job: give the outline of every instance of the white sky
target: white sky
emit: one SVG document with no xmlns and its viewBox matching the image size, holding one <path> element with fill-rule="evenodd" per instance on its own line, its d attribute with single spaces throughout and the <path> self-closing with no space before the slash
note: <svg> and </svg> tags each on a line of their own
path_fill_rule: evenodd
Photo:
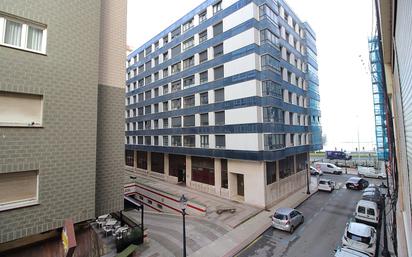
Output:
<svg viewBox="0 0 412 257">
<path fill-rule="evenodd" d="M 285 0 L 302 21 L 308 21 L 316 33 L 317 38 L 320 90 L 323 133 L 327 135 L 327 142 L 323 150 L 337 149 L 354 150 L 357 145 L 359 128 L 360 146 L 366 149 L 373 149 L 375 142 L 375 137 L 373 109 L 372 90 L 368 64 L 369 62 L 367 41 L 372 29 L 372 1 L 346 0 Z M 128 22 L 127 43 L 134 49 L 143 44 L 204 1 L 205 0 L 153 0 L 149 1 L 135 0 L 128 0 Z"/>
</svg>

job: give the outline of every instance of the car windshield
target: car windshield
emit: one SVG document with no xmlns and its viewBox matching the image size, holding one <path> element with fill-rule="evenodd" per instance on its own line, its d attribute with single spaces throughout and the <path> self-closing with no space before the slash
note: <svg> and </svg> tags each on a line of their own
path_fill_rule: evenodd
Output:
<svg viewBox="0 0 412 257">
<path fill-rule="evenodd" d="M 319 181 L 319 184 L 327 184 L 327 182 L 325 181 L 321 181 L 323 180 Z"/>
<path fill-rule="evenodd" d="M 353 234 L 348 231 L 347 233 L 347 237 L 355 241 L 367 244 L 369 244 L 371 239 L 370 237 L 364 237 L 354 234 Z"/>
<path fill-rule="evenodd" d="M 287 215 L 278 213 L 275 213 L 274 216 L 274 218 L 281 220 L 287 220 Z"/>
</svg>

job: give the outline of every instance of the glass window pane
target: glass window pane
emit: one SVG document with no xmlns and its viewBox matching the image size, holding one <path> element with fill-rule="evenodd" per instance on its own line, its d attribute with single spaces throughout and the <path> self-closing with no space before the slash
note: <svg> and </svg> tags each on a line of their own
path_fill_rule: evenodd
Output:
<svg viewBox="0 0 412 257">
<path fill-rule="evenodd" d="M 39 29 L 29 26 L 27 44 L 27 48 L 39 51 L 41 51 L 42 45 L 43 30 Z"/>
<path fill-rule="evenodd" d="M 18 23 L 8 20 L 6 20 L 6 26 L 4 42 L 7 44 L 13 45 L 16 46 L 21 46 L 22 26 L 22 24 Z"/>
</svg>

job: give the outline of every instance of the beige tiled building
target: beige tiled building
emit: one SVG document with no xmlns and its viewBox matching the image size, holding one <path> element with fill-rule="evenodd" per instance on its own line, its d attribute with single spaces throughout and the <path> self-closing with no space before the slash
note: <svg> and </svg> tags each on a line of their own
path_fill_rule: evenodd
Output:
<svg viewBox="0 0 412 257">
<path fill-rule="evenodd" d="M 75 223 L 91 219 L 99 215 L 123 209 L 122 177 L 124 157 L 124 75 L 126 52 L 126 0 L 117 1 L 99 0 L 84 1 L 42 0 L 36 1 L 6 0 L 0 2 L 0 244 L 62 227 L 65 218 L 73 218 Z"/>
</svg>

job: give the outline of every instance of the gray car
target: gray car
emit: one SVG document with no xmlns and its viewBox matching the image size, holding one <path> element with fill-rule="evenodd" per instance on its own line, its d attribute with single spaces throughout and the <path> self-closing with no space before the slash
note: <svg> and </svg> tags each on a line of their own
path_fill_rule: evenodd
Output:
<svg viewBox="0 0 412 257">
<path fill-rule="evenodd" d="M 272 226 L 275 228 L 293 233 L 293 232 L 296 228 L 297 227 L 304 222 L 304 217 L 302 213 L 295 209 L 289 208 L 281 208 L 277 209 L 272 217 Z"/>
<path fill-rule="evenodd" d="M 363 192 L 362 196 L 362 200 L 366 200 L 374 202 L 378 205 L 379 209 L 381 206 L 382 201 L 381 203 L 382 198 L 380 192 L 378 191 L 366 191 L 368 192 Z"/>
</svg>

